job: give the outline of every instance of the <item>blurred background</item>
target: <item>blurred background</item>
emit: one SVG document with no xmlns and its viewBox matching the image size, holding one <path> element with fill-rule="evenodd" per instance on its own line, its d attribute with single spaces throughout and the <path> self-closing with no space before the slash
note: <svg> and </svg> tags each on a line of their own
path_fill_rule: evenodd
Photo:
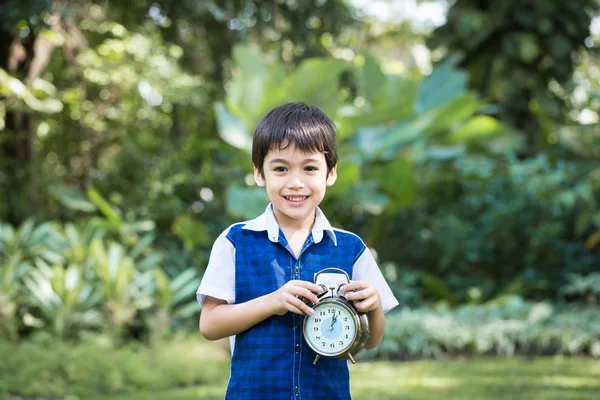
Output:
<svg viewBox="0 0 600 400">
<path fill-rule="evenodd" d="M 318 104 L 337 123 L 340 158 L 337 184 L 329 189 L 322 207 L 333 225 L 359 234 L 376 255 L 382 270 L 402 305 L 389 314 L 384 342 L 375 350 L 363 352 L 351 370 L 355 399 L 599 399 L 600 395 L 600 135 L 599 3 L 595 0 L 256 0 L 134 0 L 126 1 L 4 0 L 0 5 L 0 395 L 7 399 L 223 399 L 229 372 L 229 351 L 224 343 L 205 342 L 197 330 L 200 309 L 194 298 L 215 237 L 232 223 L 257 216 L 267 204 L 266 194 L 253 184 L 250 145 L 254 126 L 269 109 L 288 100 Z"/>
</svg>

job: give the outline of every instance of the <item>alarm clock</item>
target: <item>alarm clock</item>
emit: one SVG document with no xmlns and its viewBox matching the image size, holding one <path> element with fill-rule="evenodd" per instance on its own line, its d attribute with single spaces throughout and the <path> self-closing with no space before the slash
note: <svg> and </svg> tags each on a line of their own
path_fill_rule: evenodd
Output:
<svg viewBox="0 0 600 400">
<path fill-rule="evenodd" d="M 315 276 L 315 284 L 317 284 L 319 274 L 328 271 L 334 271 L 345 275 L 347 283 L 341 283 L 338 287 L 329 287 L 323 284 L 319 285 L 322 291 L 316 295 L 320 300 L 318 304 L 312 306 L 314 313 L 305 317 L 303 325 L 303 335 L 307 345 L 317 354 L 313 364 L 316 364 L 320 357 L 345 359 L 355 363 L 354 357 L 364 348 L 369 336 L 369 325 L 367 315 L 356 310 L 351 301 L 347 300 L 344 288 L 351 281 L 348 275 L 343 269 L 333 268 L 327 268 L 318 272 Z"/>
</svg>

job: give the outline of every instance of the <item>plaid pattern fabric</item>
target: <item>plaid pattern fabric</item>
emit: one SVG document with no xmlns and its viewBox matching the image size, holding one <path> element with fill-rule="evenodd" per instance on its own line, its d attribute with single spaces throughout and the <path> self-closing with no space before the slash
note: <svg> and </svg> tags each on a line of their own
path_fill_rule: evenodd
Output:
<svg viewBox="0 0 600 400">
<path fill-rule="evenodd" d="M 333 400 L 337 399 L 344 400 L 351 399 L 347 361 L 333 360 L 321 358 L 317 364 L 313 365 L 315 354 L 304 341 L 302 332 L 303 316 L 291 313 L 280 316 L 273 316 L 237 335 L 231 363 L 231 373 L 225 399 L 262 400 L 279 399 Z M 300 279 L 313 282 L 315 274 L 324 268 L 333 267 L 344 269 L 351 277 L 353 265 L 366 248 L 360 238 L 350 233 L 336 230 L 335 235 L 323 235 L 315 240 L 314 234 L 310 234 L 297 260 L 280 229 L 277 238 L 273 231 L 244 229 L 244 223 L 232 226 L 226 236 L 235 248 L 235 293 L 236 303 L 242 303 L 275 291 L 290 280 Z"/>
</svg>

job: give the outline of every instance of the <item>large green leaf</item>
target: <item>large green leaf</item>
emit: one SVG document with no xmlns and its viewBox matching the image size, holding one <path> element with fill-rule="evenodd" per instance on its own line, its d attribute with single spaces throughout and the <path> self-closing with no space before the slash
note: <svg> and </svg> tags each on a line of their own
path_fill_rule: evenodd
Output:
<svg viewBox="0 0 600 400">
<path fill-rule="evenodd" d="M 88 212 L 95 212 L 97 209 L 95 205 L 86 198 L 82 191 L 59 184 L 53 184 L 48 186 L 48 190 L 49 194 L 58 200 L 62 204 L 69 209 Z"/>
<path fill-rule="evenodd" d="M 460 128 L 447 136 L 447 139 L 452 142 L 457 142 L 489 137 L 503 132 L 503 127 L 497 120 L 491 117 L 482 115 L 480 116 L 476 116 L 472 118 Z"/>
<path fill-rule="evenodd" d="M 473 93 L 465 93 L 452 99 L 443 106 L 429 111 L 428 114 L 432 114 L 433 120 L 431 124 L 424 133 L 428 135 L 435 135 L 446 132 L 450 129 L 459 125 L 474 115 L 474 114 L 482 105 L 477 96 Z"/>
<path fill-rule="evenodd" d="M 217 102 L 214 107 L 218 130 L 219 130 L 219 134 L 223 140 L 234 147 L 250 152 L 252 147 L 252 138 L 247 128 L 243 122 L 232 115 L 221 102 Z"/>
<path fill-rule="evenodd" d="M 453 64 L 453 60 L 448 60 L 435 68 L 430 75 L 426 77 L 420 86 L 418 91 L 415 109 L 419 114 L 423 114 L 437 107 L 444 105 L 456 97 L 467 92 L 467 77 L 465 72 L 455 68 Z"/>
<path fill-rule="evenodd" d="M 380 181 L 385 192 L 390 195 L 390 205 L 386 211 L 393 213 L 400 209 L 405 207 L 410 204 L 413 198 L 415 189 L 413 182 L 413 175 L 414 163 L 409 157 L 400 157 L 393 160 L 385 166 L 384 170 L 385 174 Z"/>
<path fill-rule="evenodd" d="M 284 90 L 288 100 L 296 100 L 303 101 L 310 104 L 315 104 L 322 108 L 329 115 L 333 115 L 337 110 L 339 102 L 338 98 L 340 73 L 347 67 L 346 61 L 330 58 L 314 58 L 305 60 L 286 80 Z"/>
<path fill-rule="evenodd" d="M 387 80 L 376 59 L 369 54 L 363 54 L 364 63 L 359 71 L 359 89 L 364 98 L 371 104 L 376 104 L 378 99 L 378 94 L 382 86 L 385 85 Z"/>
<path fill-rule="evenodd" d="M 89 186 L 86 191 L 88 197 L 100 210 L 108 220 L 115 231 L 119 231 L 123 225 L 123 221 L 121 218 L 113 208 L 101 195 L 96 189 L 91 186 Z"/>
<path fill-rule="evenodd" d="M 338 163 L 337 170 L 337 178 L 335 184 L 328 189 L 328 195 L 337 195 L 341 196 L 348 190 L 358 181 L 359 177 L 359 167 L 356 163 L 351 160 L 344 160 L 340 159 Z"/>
<path fill-rule="evenodd" d="M 249 220 L 263 213 L 269 201 L 264 188 L 258 187 L 251 187 L 236 185 L 231 185 L 226 192 L 226 207 L 228 213 L 235 217 Z"/>
<path fill-rule="evenodd" d="M 419 116 L 412 120 L 395 125 L 391 127 L 371 127 L 360 129 L 355 138 L 354 143 L 361 149 L 368 159 L 373 159 L 378 158 L 384 160 L 389 160 L 395 158 L 400 147 L 413 144 L 419 140 L 423 140 L 425 131 L 430 127 L 434 120 L 435 115 L 431 113 Z"/>
<path fill-rule="evenodd" d="M 363 111 L 347 115 L 339 115 L 336 119 L 339 125 L 339 136 L 342 140 L 351 135 L 361 128 L 380 125 L 388 125 L 408 120 L 415 117 L 414 104 L 417 88 L 416 82 L 399 77 L 388 77 L 384 84 L 378 92 L 374 107 L 369 107 Z"/>
<path fill-rule="evenodd" d="M 265 74 L 267 67 L 261 57 L 247 45 L 237 44 L 232 48 L 232 57 L 235 63 L 236 67 L 240 69 L 241 73 L 247 77 L 257 76 Z"/>
</svg>

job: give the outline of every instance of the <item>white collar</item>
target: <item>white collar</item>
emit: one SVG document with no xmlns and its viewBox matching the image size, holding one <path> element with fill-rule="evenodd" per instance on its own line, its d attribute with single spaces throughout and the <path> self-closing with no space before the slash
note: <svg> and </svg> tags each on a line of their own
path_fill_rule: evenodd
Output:
<svg viewBox="0 0 600 400">
<path fill-rule="evenodd" d="M 279 226 L 275 218 L 271 203 L 266 208 L 265 212 L 256 218 L 245 223 L 242 229 L 246 229 L 254 231 L 267 231 L 269 239 L 273 242 L 278 242 L 279 232 Z M 334 243 L 337 247 L 337 240 L 333 228 L 321 210 L 317 207 L 316 212 L 316 216 L 311 233 L 315 243 L 319 243 L 322 239 L 325 231 L 327 232 Z"/>
</svg>

